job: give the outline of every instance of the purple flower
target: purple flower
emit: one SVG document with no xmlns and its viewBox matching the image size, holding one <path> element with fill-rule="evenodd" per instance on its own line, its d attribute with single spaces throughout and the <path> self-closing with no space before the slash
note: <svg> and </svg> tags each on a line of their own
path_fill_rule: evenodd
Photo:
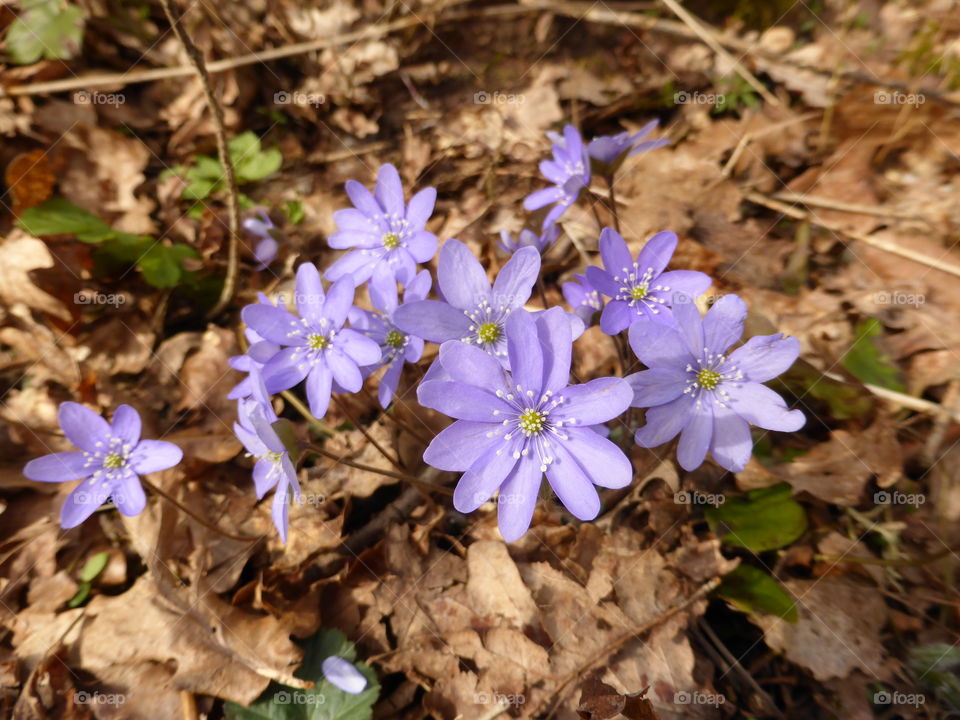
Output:
<svg viewBox="0 0 960 720">
<path fill-rule="evenodd" d="M 255 370 L 261 371 L 265 364 L 280 351 L 281 346 L 266 340 L 248 326 L 244 331 L 248 346 L 247 354 L 230 357 L 227 362 L 235 370 L 248 373 L 248 376 L 235 386 L 228 394 L 228 399 L 240 399 L 250 396 L 253 390 L 252 379 L 249 374 Z M 258 300 L 260 304 L 272 307 L 275 306 L 264 293 L 258 293 Z"/>
<path fill-rule="evenodd" d="M 242 224 L 244 230 L 261 239 L 254 249 L 254 256 L 258 263 L 256 269 L 261 270 L 265 269 L 276 257 L 279 245 L 273 233 L 276 229 L 265 209 L 258 210 L 259 218 L 251 217 L 245 219 Z"/>
<path fill-rule="evenodd" d="M 543 473 L 562 503 L 577 519 L 591 520 L 599 513 L 600 501 L 595 487 L 624 488 L 632 479 L 632 464 L 619 448 L 589 427 L 617 417 L 629 406 L 633 394 L 627 381 L 614 377 L 600 378 L 581 385 L 569 386 L 572 341 L 571 324 L 561 308 L 552 308 L 535 317 L 526 311 L 514 312 L 506 322 L 506 338 L 512 373 L 507 373 L 491 356 L 470 345 L 454 341 L 441 345 L 440 361 L 452 380 L 422 382 L 417 393 L 420 404 L 457 419 L 434 438 L 424 455 L 425 462 L 441 470 L 465 471 L 455 488 L 454 507 L 465 513 L 478 509 L 498 488 L 499 527 L 503 538 L 510 542 L 522 536 L 530 525 Z"/>
<path fill-rule="evenodd" d="M 328 294 L 324 292 L 319 272 L 313 264 L 305 263 L 298 266 L 295 297 L 299 317 L 283 309 L 262 304 L 249 305 L 242 310 L 243 321 L 267 341 L 284 347 L 262 367 L 267 391 L 272 393 L 291 388 L 306 378 L 306 387 L 311 413 L 319 419 L 325 415 L 330 399 L 333 381 L 346 392 L 359 392 L 363 380 L 359 367 L 375 363 L 380 357 L 380 349 L 376 343 L 355 330 L 343 327 L 353 302 L 355 287 L 353 277 L 348 275 L 333 283 Z"/>
<path fill-rule="evenodd" d="M 688 472 L 702 463 L 709 449 L 718 464 L 733 472 L 742 471 L 749 460 L 753 447 L 749 424 L 776 431 L 796 431 L 805 424 L 801 410 L 788 410 L 781 396 L 762 384 L 788 369 L 799 355 L 799 341 L 780 334 L 754 337 L 728 355 L 723 354 L 741 337 L 747 310 L 742 300 L 733 294 L 719 299 L 702 319 L 693 301 L 674 304 L 675 326 L 649 322 L 638 322 L 631 326 L 629 336 L 631 347 L 642 362 L 650 368 L 625 378 L 634 389 L 634 406 L 651 408 L 646 413 L 647 424 L 636 432 L 636 442 L 643 447 L 654 447 L 669 441 L 679 433 L 678 462 Z"/>
<path fill-rule="evenodd" d="M 295 469 L 288 450 L 272 425 L 278 421 L 268 398 L 266 389 L 258 371 L 254 369 L 251 373 L 251 380 L 254 387 L 251 397 L 239 401 L 238 408 L 238 421 L 234 423 L 234 432 L 249 453 L 256 458 L 253 475 L 257 498 L 261 500 L 271 488 L 276 488 L 272 505 L 272 518 L 282 542 L 286 543 L 288 523 L 288 490 L 292 488 L 295 499 L 300 499 L 300 489 Z"/>
<path fill-rule="evenodd" d="M 137 516 L 145 507 L 146 497 L 138 475 L 165 470 L 178 464 L 182 458 L 182 450 L 173 443 L 155 440 L 141 440 L 141 420 L 136 410 L 128 405 L 118 405 L 111 424 L 84 406 L 74 402 L 63 402 L 58 411 L 59 423 L 66 437 L 81 450 L 55 453 L 29 461 L 22 472 L 28 479 L 43 482 L 61 482 L 84 478 L 68 497 L 61 510 L 60 525 L 66 529 L 78 526 L 110 497 L 124 516 Z"/>
<path fill-rule="evenodd" d="M 712 279 L 704 273 L 693 271 L 664 271 L 672 256 L 678 241 L 675 233 L 667 231 L 657 233 L 649 239 L 634 261 L 623 238 L 613 228 L 605 228 L 600 234 L 599 247 L 604 269 L 593 266 L 586 268 L 586 275 L 592 286 L 611 299 L 603 309 L 599 325 L 604 333 L 614 335 L 625 329 L 638 319 L 646 318 L 671 323 L 671 315 L 662 311 L 670 305 L 675 296 L 697 297 L 710 287 Z"/>
<path fill-rule="evenodd" d="M 541 255 L 556 242 L 560 229 L 558 225 L 554 223 L 549 226 L 539 235 L 529 229 L 522 229 L 515 239 L 507 230 L 501 230 L 501 240 L 497 245 L 506 252 L 512 254 L 522 247 L 534 247 Z"/>
<path fill-rule="evenodd" d="M 336 687 L 349 694 L 359 694 L 364 690 L 367 684 L 367 679 L 358 671 L 354 665 L 345 659 L 337 656 L 330 656 L 323 660 L 322 665 L 323 674 L 328 681 Z"/>
<path fill-rule="evenodd" d="M 668 145 L 670 140 L 663 138 L 641 142 L 650 132 L 658 126 L 659 120 L 653 120 L 635 133 L 623 132 L 610 136 L 599 136 L 590 141 L 587 147 L 587 151 L 590 157 L 608 166 L 613 166 L 626 157 L 631 156 Z"/>
<path fill-rule="evenodd" d="M 595 313 L 603 309 L 603 302 L 598 292 L 590 283 L 584 275 L 575 274 L 576 281 L 568 281 L 562 285 L 562 293 L 567 302 L 581 319 L 586 326 L 590 325 Z"/>
<path fill-rule="evenodd" d="M 440 252 L 438 267 L 438 284 L 445 301 L 423 300 L 406 303 L 397 308 L 393 315 L 393 323 L 403 332 L 438 344 L 453 339 L 473 344 L 505 363 L 507 359 L 507 347 L 504 328 L 507 319 L 513 311 L 523 306 L 529 298 L 540 268 L 540 254 L 533 248 L 520 248 L 502 267 L 492 288 L 483 267 L 466 246 L 458 240 L 450 239 L 445 242 Z"/>
<path fill-rule="evenodd" d="M 411 281 L 416 273 L 416 263 L 424 263 L 432 259 L 437 249 L 437 237 L 423 228 L 433 212 L 436 196 L 435 188 L 426 188 L 415 195 L 406 206 L 404 199 L 404 193 L 398 172 L 392 164 L 381 165 L 373 195 L 359 182 L 351 180 L 346 183 L 346 191 L 355 208 L 338 210 L 333 215 L 339 229 L 328 238 L 328 244 L 335 249 L 353 249 L 330 266 L 325 273 L 326 279 L 335 281 L 351 273 L 358 285 L 370 280 L 371 284 L 383 289 L 390 283 L 398 282 L 404 286 Z"/>
<path fill-rule="evenodd" d="M 420 360 L 424 347 L 424 339 L 402 332 L 393 322 L 393 314 L 399 306 L 396 283 L 387 287 L 393 291 L 382 295 L 371 291 L 371 300 L 378 313 L 355 308 L 349 314 L 351 326 L 376 342 L 381 350 L 381 359 L 373 364 L 360 369 L 365 378 L 381 367 L 388 366 L 379 384 L 378 398 L 382 407 L 387 408 L 395 395 L 405 361 L 414 363 Z M 407 286 L 404 293 L 404 303 L 423 300 L 430 291 L 432 280 L 428 270 L 422 270 Z"/>
<path fill-rule="evenodd" d="M 562 140 L 557 135 L 550 134 L 554 142 L 552 149 L 554 160 L 542 161 L 539 166 L 542 174 L 556 186 L 535 191 L 524 199 L 524 208 L 530 212 L 555 203 L 544 219 L 543 229 L 556 222 L 577 198 L 581 190 L 589 186 L 591 177 L 589 157 L 579 132 L 570 124 L 564 128 Z"/>
</svg>

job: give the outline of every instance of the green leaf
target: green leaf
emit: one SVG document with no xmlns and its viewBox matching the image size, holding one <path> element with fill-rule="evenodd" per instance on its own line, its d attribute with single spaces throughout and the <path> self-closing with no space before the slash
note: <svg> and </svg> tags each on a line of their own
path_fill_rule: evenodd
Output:
<svg viewBox="0 0 960 720">
<path fill-rule="evenodd" d="M 75 608 L 81 605 L 89 597 L 91 590 L 91 586 L 90 582 L 82 582 L 78 584 L 78 590 L 68 603 L 68 608 Z"/>
<path fill-rule="evenodd" d="M 353 645 L 339 630 L 322 630 L 305 642 L 303 663 L 296 673 L 296 677 L 314 682 L 315 686 L 310 690 L 297 690 L 273 682 L 261 697 L 246 707 L 230 702 L 225 703 L 224 711 L 227 720 L 369 720 L 372 716 L 372 707 L 378 696 L 380 688 L 375 673 L 367 664 L 355 662 L 356 653 Z M 357 669 L 368 679 L 368 685 L 362 693 L 353 695 L 340 690 L 323 677 L 322 660 L 335 655 L 355 663 Z"/>
<path fill-rule="evenodd" d="M 24 210 L 17 221 L 18 227 L 35 236 L 71 234 L 76 235 L 81 242 L 98 243 L 117 235 L 110 226 L 98 217 L 62 198 L 53 198 L 40 205 Z"/>
<path fill-rule="evenodd" d="M 806 530 L 807 522 L 804 508 L 792 498 L 790 485 L 780 484 L 773 487 L 749 492 L 746 498 L 729 499 L 721 506 L 705 509 L 705 515 L 712 531 L 720 537 L 723 544 L 745 548 L 754 552 L 761 552 L 786 546 L 801 536 Z"/>
<path fill-rule="evenodd" d="M 878 340 L 883 331 L 881 322 L 875 318 L 865 318 L 859 322 L 856 328 L 856 338 L 852 346 L 842 359 L 842 364 L 845 369 L 866 384 L 872 384 L 899 392 L 904 392 L 905 388 L 900 379 L 900 369 L 882 349 Z"/>
<path fill-rule="evenodd" d="M 755 567 L 741 564 L 731 572 L 724 576 L 716 592 L 721 597 L 727 600 L 740 610 L 747 613 L 765 613 L 781 617 L 792 623 L 796 622 L 798 618 L 797 608 L 793 600 L 779 582 L 769 574 Z"/>
<path fill-rule="evenodd" d="M 11 23 L 6 39 L 7 52 L 16 64 L 31 64 L 43 59 L 69 59 L 76 55 L 82 43 L 84 18 L 81 9 L 72 5 L 61 5 L 58 0 L 38 0 L 24 4 L 24 8 L 18 17 Z"/>
<path fill-rule="evenodd" d="M 178 284 L 183 273 L 182 262 L 186 257 L 198 257 L 197 252 L 192 248 L 184 244 L 176 244 L 168 246 L 159 243 L 152 246 L 139 261 L 139 267 L 146 281 L 155 287 L 160 288 L 174 287 Z"/>
<path fill-rule="evenodd" d="M 86 563 L 80 573 L 80 581 L 90 583 L 104 570 L 108 563 L 110 556 L 108 552 L 104 551 L 92 556 Z"/>
<path fill-rule="evenodd" d="M 258 136 L 253 131 L 247 131 L 232 138 L 227 146 L 235 171 L 238 184 L 242 184 L 261 180 L 278 171 L 282 164 L 282 156 L 279 150 L 274 148 L 264 151 Z M 219 159 L 206 156 L 198 156 L 194 165 L 181 173 L 189 183 L 181 195 L 184 199 L 201 200 L 223 189 L 225 179 L 223 169 Z"/>
<path fill-rule="evenodd" d="M 921 685 L 931 690 L 954 710 L 960 711 L 960 677 L 957 673 L 960 662 L 960 648 L 948 644 L 936 643 L 928 645 L 914 647 L 910 650 L 907 663 L 914 676 L 918 678 Z"/>
<path fill-rule="evenodd" d="M 292 200 L 284 202 L 283 211 L 290 223 L 294 225 L 298 225 L 305 219 L 305 211 L 303 205 L 300 201 Z"/>
</svg>

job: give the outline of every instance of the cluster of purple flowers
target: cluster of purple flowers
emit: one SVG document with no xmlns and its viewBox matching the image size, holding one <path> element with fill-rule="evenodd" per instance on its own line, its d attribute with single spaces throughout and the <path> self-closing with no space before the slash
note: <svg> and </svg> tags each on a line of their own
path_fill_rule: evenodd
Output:
<svg viewBox="0 0 960 720">
<path fill-rule="evenodd" d="M 235 433 L 254 460 L 253 481 L 258 499 L 274 489 L 272 516 L 281 540 L 286 541 L 290 498 L 300 498 L 296 469 L 299 451 L 285 420 L 278 418 L 270 395 L 304 385 L 310 413 L 322 419 L 334 393 L 355 393 L 381 369 L 378 400 L 384 409 L 397 399 L 405 364 L 420 362 L 426 342 L 439 344 L 439 354 L 416 390 L 419 403 L 454 419 L 425 449 L 424 461 L 438 469 L 461 472 L 452 503 L 461 512 L 472 512 L 496 495 L 501 533 L 508 541 L 521 537 L 530 525 L 543 478 L 570 513 L 581 520 L 594 519 L 602 507 L 597 488 L 623 488 L 633 480 L 632 466 L 624 450 L 607 438 L 610 424 L 631 407 L 646 408 L 646 424 L 635 432 L 635 443 L 651 449 L 678 437 L 677 462 L 688 471 L 700 466 L 709 452 L 723 469 L 742 471 L 752 454 L 751 426 L 788 432 L 802 427 L 805 417 L 763 384 L 788 368 L 800 353 L 798 341 L 778 335 L 756 337 L 730 352 L 741 338 L 747 306 L 733 294 L 719 299 L 702 318 L 695 301 L 713 284 L 704 273 L 668 268 L 679 239 L 670 231 L 656 233 L 634 255 L 618 231 L 604 227 L 598 240 L 601 266 L 590 266 L 561 287 L 572 312 L 557 307 L 525 309 L 540 274 L 542 254 L 558 240 L 561 218 L 598 174 L 610 184 L 626 157 L 663 146 L 666 140 L 643 140 L 657 125 L 653 121 L 638 132 L 598 137 L 587 144 L 572 125 L 553 135 L 553 158 L 539 165 L 551 187 L 531 193 L 523 205 L 530 211 L 548 207 L 539 232 L 502 233 L 500 247 L 511 255 L 491 284 L 483 265 L 463 242 L 450 238 L 440 247 L 434 299 L 431 272 L 417 267 L 437 255 L 438 239 L 425 229 L 434 209 L 436 190 L 427 187 L 407 202 L 398 172 L 391 164 L 381 166 L 373 192 L 351 179 L 345 187 L 353 206 L 333 214 L 338 228 L 328 239 L 330 247 L 347 251 L 322 273 L 312 262 L 299 265 L 291 306 L 263 295 L 242 310 L 248 349 L 230 363 L 247 376 L 229 394 L 239 402 Z M 127 406 L 118 407 L 112 424 L 73 402 L 61 407 L 61 427 L 82 452 L 57 453 L 28 463 L 26 476 L 42 482 L 86 478 L 73 493 L 90 498 L 82 504 L 69 500 L 61 515 L 64 528 L 78 524 L 109 496 L 126 516 L 140 512 L 146 502 L 137 476 L 179 463 L 181 451 L 169 443 L 140 439 L 140 418 Z M 570 381 L 574 341 L 594 322 L 609 336 L 628 332 L 629 345 L 645 368 L 624 378 L 605 377 L 578 384 Z M 246 225 L 266 243 L 257 260 L 268 262 L 276 248 L 268 215 Z M 370 309 L 355 306 L 356 291 L 366 285 Z"/>
</svg>

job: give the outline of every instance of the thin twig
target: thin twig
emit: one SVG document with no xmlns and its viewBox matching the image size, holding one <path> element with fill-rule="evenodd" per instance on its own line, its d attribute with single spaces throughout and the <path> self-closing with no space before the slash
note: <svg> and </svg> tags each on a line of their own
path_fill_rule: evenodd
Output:
<svg viewBox="0 0 960 720">
<path fill-rule="evenodd" d="M 346 458 L 314 445 L 308 445 L 305 450 L 327 458 L 346 466 L 384 476 L 407 482 L 430 491 L 452 496 L 452 492 L 449 488 L 424 481 L 410 474 L 396 472 L 357 462 Z"/>
<path fill-rule="evenodd" d="M 285 390 L 280 393 L 287 403 L 297 410 L 306 421 L 314 427 L 318 434 L 327 437 L 332 437 L 334 433 L 332 429 L 324 422 L 313 415 L 305 404 L 290 390 Z"/>
<path fill-rule="evenodd" d="M 216 96 L 202 53 L 191 40 L 174 11 L 171 0 L 159 0 L 174 32 L 187 54 L 193 68 L 202 85 L 214 128 L 218 154 L 226 182 L 229 239 L 228 252 L 227 271 L 218 301 L 210 311 L 208 317 L 218 316 L 229 303 L 235 290 L 238 267 L 238 254 L 240 221 L 237 183 L 232 159 L 229 152 L 223 109 Z"/>
<path fill-rule="evenodd" d="M 256 542 L 262 540 L 265 536 L 257 536 L 237 535 L 224 531 L 200 516 L 177 500 L 152 482 L 145 478 L 141 478 L 143 483 L 147 488 L 172 504 L 187 515 L 203 526 L 220 535 L 236 541 L 247 542 Z"/>
<path fill-rule="evenodd" d="M 942 443 L 951 419 L 960 422 L 960 387 L 960 381 L 956 377 L 949 382 L 941 404 L 941 409 L 934 419 L 933 426 L 929 434 L 922 453 L 923 460 L 930 466 L 934 463 L 939 449 Z"/>
<path fill-rule="evenodd" d="M 332 396 L 334 401 L 353 426 L 361 432 L 367 441 L 371 443 L 380 454 L 399 470 L 403 470 L 402 464 L 400 463 L 399 458 L 389 453 L 368 431 L 359 421 L 354 418 L 346 404 L 342 399 L 335 395 Z"/>
<path fill-rule="evenodd" d="M 811 207 L 816 207 L 843 212 L 889 218 L 915 220 L 924 220 L 926 219 L 913 213 L 900 212 L 879 206 L 841 202 L 836 200 L 798 193 L 783 191 L 771 195 L 775 199 L 790 203 L 799 203 Z"/>
</svg>

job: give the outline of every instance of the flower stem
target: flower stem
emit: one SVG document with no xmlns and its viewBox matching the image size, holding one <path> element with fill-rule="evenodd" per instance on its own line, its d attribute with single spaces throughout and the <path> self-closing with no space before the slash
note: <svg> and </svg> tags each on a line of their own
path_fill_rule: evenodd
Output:
<svg viewBox="0 0 960 720">
<path fill-rule="evenodd" d="M 297 410 L 319 435 L 326 437 L 332 437 L 334 433 L 332 429 L 325 423 L 313 415 L 305 404 L 290 390 L 285 390 L 280 393 L 287 403 Z"/>
<path fill-rule="evenodd" d="M 612 215 L 615 229 L 620 234 L 620 223 L 614 186 L 615 182 L 613 175 L 607 175 L 605 178 L 609 191 L 610 207 L 609 209 Z"/>
<path fill-rule="evenodd" d="M 363 425 L 356 420 L 350 412 L 345 402 L 334 394 L 333 400 L 348 419 L 378 451 L 386 459 L 399 470 L 403 470 L 402 466 L 398 458 L 390 453 L 376 440 L 372 436 Z"/>
<path fill-rule="evenodd" d="M 258 542 L 266 536 L 257 536 L 237 535 L 224 531 L 203 518 L 187 507 L 156 485 L 144 477 L 141 477 L 142 483 L 151 491 L 169 502 L 190 517 L 203 526 L 227 538 L 243 542 Z"/>
<path fill-rule="evenodd" d="M 335 464 L 339 463 L 353 468 L 408 482 L 418 487 L 448 495 L 454 494 L 449 488 L 420 480 L 414 476 L 404 473 L 395 472 L 353 461 L 314 445 L 306 445 L 305 450 L 326 458 L 333 460 Z"/>
</svg>

